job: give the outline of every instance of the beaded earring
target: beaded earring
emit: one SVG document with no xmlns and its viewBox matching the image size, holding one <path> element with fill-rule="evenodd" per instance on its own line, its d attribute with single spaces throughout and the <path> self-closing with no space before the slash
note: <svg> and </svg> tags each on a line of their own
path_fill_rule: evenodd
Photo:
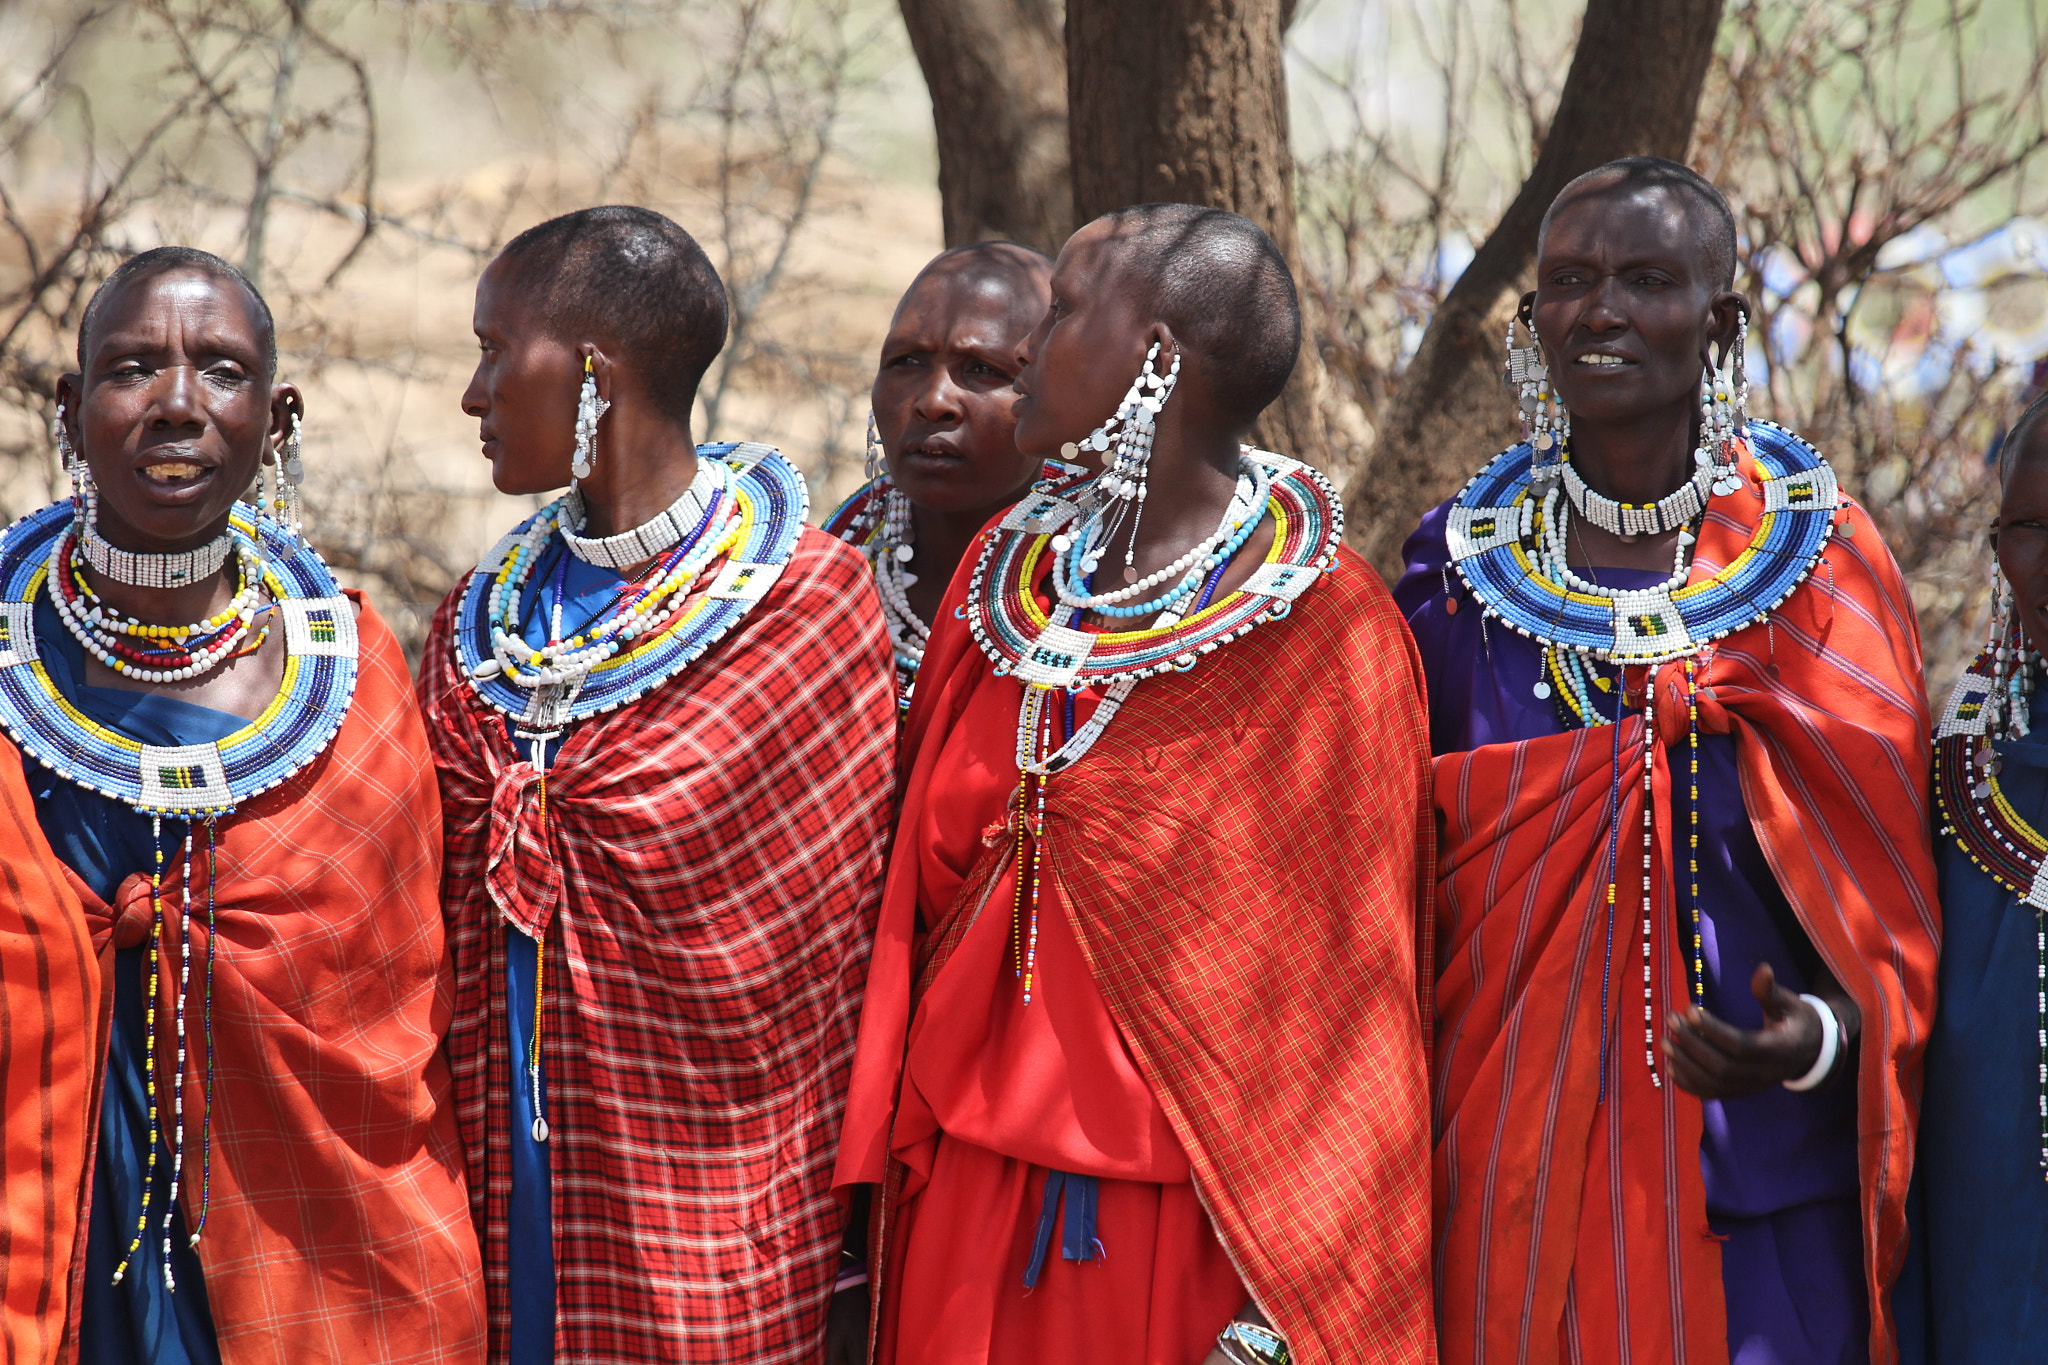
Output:
<svg viewBox="0 0 2048 1365">
<path fill-rule="evenodd" d="M 576 448 L 571 472 L 577 481 L 590 477 L 594 468 L 594 445 L 598 422 L 612 404 L 598 395 L 592 356 L 586 356 L 576 423 Z"/>
<path fill-rule="evenodd" d="M 1524 439 L 1533 449 L 1530 481 L 1538 494 L 1561 477 L 1564 450 L 1569 433 L 1569 416 L 1551 386 L 1546 364 L 1529 313 L 1525 310 L 1510 318 L 1507 330 L 1505 376 L 1508 387 L 1514 391 Z M 1530 340 L 1526 346 L 1515 345 L 1515 322 L 1521 321 Z"/>
<path fill-rule="evenodd" d="M 61 401 L 57 406 L 51 424 L 51 432 L 61 464 L 70 485 L 74 514 L 81 532 L 91 516 L 96 491 L 88 468 L 70 441 L 65 423 L 66 409 Z"/>
<path fill-rule="evenodd" d="M 1998 771 L 1999 763 L 1993 742 L 1998 739 L 2016 739 L 2028 735 L 2031 727 L 2031 696 L 2042 657 L 2029 647 L 2015 609 L 2014 594 L 1994 559 L 1992 573 L 1993 607 L 1986 649 L 1992 660 L 1992 688 L 1984 700 L 1985 718 L 1983 742 L 1974 762 L 1984 771 L 1977 781 L 1979 787 Z M 1984 799 L 1989 791 L 1978 791 L 1978 799 Z"/>
<path fill-rule="evenodd" d="M 867 418 L 864 471 L 866 479 L 871 483 L 887 479 L 887 471 L 882 444 L 879 437 L 875 413 L 870 409 Z"/>
<path fill-rule="evenodd" d="M 278 519 L 292 537 L 295 546 L 303 545 L 303 511 L 301 495 L 301 484 L 303 479 L 302 422 L 299 414 L 294 411 L 281 456 L 279 471 Z"/>
<path fill-rule="evenodd" d="M 1739 313 L 1736 337 L 1723 354 L 1720 366 L 1708 365 L 1703 373 L 1701 390 L 1702 442 L 1696 458 L 1703 464 L 1712 464 L 1712 493 L 1720 496 L 1736 491 L 1741 483 L 1737 468 L 1737 444 L 1746 426 L 1748 389 L 1745 362 L 1748 316 L 1746 311 Z"/>
<path fill-rule="evenodd" d="M 1063 445 L 1061 457 L 1074 461 L 1083 450 L 1100 453 L 1115 450 L 1096 486 L 1114 505 L 1105 517 L 1106 534 L 1094 544 L 1095 557 L 1084 561 L 1083 570 L 1091 575 L 1099 564 L 1100 551 L 1111 542 L 1126 512 L 1132 521 L 1125 551 L 1124 581 L 1129 584 L 1137 579 L 1134 561 L 1137 533 L 1147 492 L 1147 475 L 1157 418 L 1177 382 L 1181 361 L 1178 350 L 1164 375 L 1156 370 L 1161 343 L 1152 343 L 1138 377 L 1133 382 L 1113 415 L 1080 442 Z"/>
</svg>

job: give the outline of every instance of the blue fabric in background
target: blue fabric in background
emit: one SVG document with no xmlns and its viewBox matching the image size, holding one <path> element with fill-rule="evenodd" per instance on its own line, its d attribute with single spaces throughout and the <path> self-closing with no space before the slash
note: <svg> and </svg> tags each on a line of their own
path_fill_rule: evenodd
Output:
<svg viewBox="0 0 2048 1365">
<path fill-rule="evenodd" d="M 2048 1185 L 2041 1164 L 2036 912 L 1975 866 L 1949 836 L 1936 840 L 1944 926 L 1936 1014 L 1927 1047 L 1917 1160 L 1909 1208 L 1910 1249 L 1893 1296 L 1904 1365 L 2005 1365 L 2048 1358 Z M 2038 730 L 2021 740 L 2001 743 L 2001 788 L 2016 813 L 2036 829 L 2048 829 L 2048 731 Z"/>
<path fill-rule="evenodd" d="M 220 1359 L 198 1253 L 189 1246 L 182 1199 L 169 1228 L 176 1293 L 166 1288 L 162 1263 L 163 1215 L 169 1191 L 169 1144 L 160 1147 L 148 1228 L 119 1287 L 110 1280 L 135 1235 L 150 1143 L 145 1068 L 147 948 L 138 946 L 115 953 L 113 1009 L 94 1169 L 79 1342 L 79 1365 L 219 1365 Z M 150 874 L 156 860 L 151 817 L 64 780 L 23 756 L 39 823 L 58 857 L 103 899 L 112 902 L 121 883 L 131 874 Z M 157 694 L 85 685 L 83 651 L 65 630 L 45 596 L 35 605 L 38 649 L 56 686 L 83 714 L 142 743 L 182 746 L 219 740 L 248 724 L 238 717 Z M 187 1089 L 188 1145 L 183 1191 L 196 1203 L 199 1190 L 199 1107 Z M 166 866 L 181 858 L 188 824 L 165 820 L 162 835 Z M 159 1058 L 161 1076 L 173 1075 L 175 1054 Z M 166 1095 L 159 1110 L 169 1122 L 171 1103 Z M 159 970 L 175 973 L 175 963 L 166 960 Z M 198 1024 L 196 1007 L 186 1017 Z"/>
</svg>

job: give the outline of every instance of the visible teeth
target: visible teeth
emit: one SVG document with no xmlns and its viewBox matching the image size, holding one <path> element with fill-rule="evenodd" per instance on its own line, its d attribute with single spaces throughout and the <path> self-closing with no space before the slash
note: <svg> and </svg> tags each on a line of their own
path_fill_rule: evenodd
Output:
<svg viewBox="0 0 2048 1365">
<path fill-rule="evenodd" d="M 186 479 L 196 477 L 201 473 L 201 467 L 193 463 L 178 461 L 165 461 L 155 463 L 148 467 L 151 474 L 158 478 L 174 480 Z"/>
<path fill-rule="evenodd" d="M 1580 357 L 1580 363 L 1603 367 L 1617 367 L 1629 363 L 1621 357 L 1595 354 Z"/>
</svg>

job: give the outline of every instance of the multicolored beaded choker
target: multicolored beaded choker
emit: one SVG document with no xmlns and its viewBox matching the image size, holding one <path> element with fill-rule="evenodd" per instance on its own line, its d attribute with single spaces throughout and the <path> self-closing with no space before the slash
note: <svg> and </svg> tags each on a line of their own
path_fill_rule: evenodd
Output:
<svg viewBox="0 0 2048 1365">
<path fill-rule="evenodd" d="M 846 500 L 823 522 L 822 530 L 862 551 L 874 575 L 894 658 L 899 714 L 907 712 L 930 628 L 911 607 L 906 591 L 919 580 L 907 567 L 914 557 L 913 528 L 909 501 L 884 474 L 870 480 Z M 1077 484 L 1092 476 L 1083 467 L 1047 459 L 1036 489 L 1056 488 Z"/>
<path fill-rule="evenodd" d="M 42 659 L 34 618 L 37 595 L 47 592 L 68 626 L 105 628 L 105 618 L 80 617 L 72 554 L 73 507 L 56 503 L 0 532 L 0 724 L 26 754 L 61 778 L 151 816 L 153 853 L 148 1001 L 160 999 L 166 918 L 162 892 L 166 863 L 163 822 L 166 817 L 206 823 L 207 937 L 202 1018 L 206 1060 L 202 1117 L 200 1208 L 189 1241 L 199 1244 L 210 1204 L 210 1129 L 213 1082 L 212 985 L 216 937 L 217 825 L 244 802 L 286 781 L 325 752 L 343 722 L 353 695 L 358 666 L 355 612 L 316 552 L 246 505 L 237 505 L 228 531 L 236 549 L 268 588 L 287 640 L 284 679 L 277 697 L 261 717 L 217 742 L 171 747 L 144 745 L 87 717 L 58 689 Z M 151 1120 L 141 1205 L 133 1238 L 112 1278 L 122 1281 L 149 1231 L 161 1148 L 168 1150 L 168 1188 L 162 1213 L 161 1274 L 174 1291 L 169 1231 L 184 1171 L 184 1092 L 187 1055 L 186 997 L 193 965 L 190 941 L 196 834 L 189 826 L 183 840 L 185 862 L 174 1012 L 176 1054 L 168 1084 L 161 1078 L 153 1003 L 143 1051 Z M 207 623 L 229 632 L 248 626 L 247 603 L 229 619 Z M 171 1123 L 168 1134 L 159 1126 L 163 1092 L 169 1090 Z M 139 623 L 133 623 L 140 638 L 158 639 Z"/>
<path fill-rule="evenodd" d="M 699 446 L 699 462 L 719 462 L 728 486 L 671 557 L 720 541 L 725 560 L 706 591 L 691 593 L 678 581 L 660 595 L 644 594 L 621 609 L 638 618 L 631 632 L 587 627 L 567 652 L 528 652 L 528 667 L 508 666 L 500 654 L 507 622 L 524 620 L 523 586 L 548 539 L 558 534 L 566 499 L 558 500 L 504 537 L 474 568 L 465 584 L 452 642 L 455 664 L 484 704 L 517 721 L 522 739 L 554 739 L 575 722 L 625 706 L 672 678 L 716 644 L 773 586 L 794 551 L 808 512 L 808 494 L 802 477 L 775 449 L 755 442 Z M 659 571 L 665 576 L 686 570 L 689 578 L 711 567 L 678 560 Z M 728 506 L 737 525 L 729 527 L 717 513 Z"/>
<path fill-rule="evenodd" d="M 1287 457 L 1245 448 L 1246 473 L 1262 504 L 1225 516 L 1237 530 L 1214 537 L 1216 562 L 1193 601 L 1175 599 L 1150 628 L 1097 634 L 1078 629 L 1078 607 L 1038 605 L 1040 579 L 1062 572 L 1051 556 L 1075 554 L 1073 545 L 1055 551 L 1054 538 L 1079 521 L 1099 497 L 1098 480 L 1042 482 L 985 536 L 961 614 L 998 676 L 1015 676 L 1023 685 L 1015 756 L 1020 776 L 1007 823 L 1014 834 L 1013 957 L 1027 1006 L 1033 996 L 1047 783 L 1083 758 L 1141 680 L 1165 673 L 1191 671 L 1202 658 L 1257 627 L 1289 616 L 1295 600 L 1335 564 L 1343 533 L 1342 506 L 1334 488 L 1320 472 Z M 1273 547 L 1243 585 L 1218 600 L 1212 600 L 1231 554 L 1267 514 L 1274 519 Z M 1075 726 L 1075 695 L 1092 686 L 1105 689 L 1088 721 Z M 1065 720 L 1055 736 L 1055 716 Z"/>
<path fill-rule="evenodd" d="M 2024 736 L 2030 729 L 2028 697 L 2040 662 L 2017 640 L 2017 631 L 2002 631 L 1994 623 L 1994 646 L 1977 656 L 1947 697 L 1936 727 L 1934 784 L 1943 835 L 1951 838 L 1981 871 L 2035 912 L 2040 1166 L 2048 1177 L 2048 917 L 2048 837 L 2028 823 L 2013 807 L 1999 784 L 2001 760 L 1993 741 Z"/>
<path fill-rule="evenodd" d="M 1555 531 L 1542 514 L 1543 497 L 1530 487 L 1531 448 L 1524 443 L 1503 452 L 1465 486 L 1451 506 L 1447 533 L 1453 564 L 1488 616 L 1534 640 L 1619 664 L 1660 664 L 1695 654 L 1705 645 L 1765 619 L 1811 574 L 1830 538 L 1840 500 L 1833 472 L 1816 449 L 1792 433 L 1765 421 L 1750 421 L 1744 430 L 1760 476 L 1764 511 L 1749 544 L 1723 570 L 1697 582 L 1679 582 L 1621 595 L 1594 594 L 1545 574 L 1539 566 L 1543 538 Z"/>
</svg>

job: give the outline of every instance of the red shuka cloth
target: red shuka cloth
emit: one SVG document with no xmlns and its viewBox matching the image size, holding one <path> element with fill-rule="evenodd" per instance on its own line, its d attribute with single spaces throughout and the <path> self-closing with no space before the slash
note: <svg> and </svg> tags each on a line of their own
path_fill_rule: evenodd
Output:
<svg viewBox="0 0 2048 1365">
<path fill-rule="evenodd" d="M 71 1312 L 71 1267 L 82 1221 L 93 1077 L 92 1028 L 98 1013 L 100 973 L 78 897 L 66 870 L 41 832 L 17 748 L 0 737 L 0 951 L 0 1083 L 5 1214 L 0 1220 L 0 1355 L 21 1365 L 44 1365 L 59 1358 Z"/>
<path fill-rule="evenodd" d="M 1427 1267 L 1425 1050 L 1429 828 L 1419 662 L 1382 584 L 1347 550 L 1335 570 L 1296 602 L 1292 613 L 1205 657 L 1195 670 L 1143 681 L 1084 760 L 1047 784 L 1044 870 L 1057 923 L 1041 908 L 1041 957 L 1057 990 L 1060 925 L 1066 924 L 1123 1045 L 1113 1054 L 1082 1039 L 1064 1050 L 1100 1059 L 1088 1086 L 1112 1079 L 1117 1056 L 1134 1063 L 1246 1288 L 1287 1336 L 1303 1365 L 1434 1359 Z M 1007 832 L 981 848 L 981 807 L 956 796 L 962 766 L 978 759 L 997 788 L 1013 782 L 1018 683 L 997 677 L 953 612 L 970 578 L 963 567 L 939 613 L 905 733 L 906 795 L 877 938 L 837 1184 L 885 1181 L 874 1260 L 885 1308 L 894 1297 L 891 1223 L 913 1170 L 894 1160 L 920 1139 L 913 1101 L 892 1138 L 916 1012 L 942 1000 L 939 982 L 955 954 L 973 954 L 977 916 L 1010 917 L 999 886 L 1015 854 Z M 1101 1228 L 1112 1272 L 1146 1283 L 1145 1267 L 1118 1267 L 1117 1222 L 1149 1217 L 1106 1187 Z M 1061 1121 L 982 1135 L 1015 1151 L 1060 1156 Z M 1018 1216 L 997 1172 L 980 1173 L 988 1210 L 918 1210 L 914 1217 Z M 1198 1267 L 1200 1235 L 1161 1203 L 1160 1244 Z M 1109 1135 L 1161 1174 L 1172 1165 L 1165 1143 L 1129 1129 Z M 973 859 L 950 902 L 934 870 Z M 1150 1293 L 1121 1305 L 1126 1313 L 1162 1311 Z M 962 725 L 979 737 L 966 752 L 950 742 Z M 1205 1299 L 1202 1274 L 1173 1288 Z M 1071 1018 L 1085 1022 L 1089 1002 L 1075 999 Z M 1036 1183 L 1020 1196 L 1035 1218 Z M 1016 989 L 999 971 L 990 990 Z"/>
<path fill-rule="evenodd" d="M 359 607 L 359 676 L 346 719 L 323 755 L 280 786 L 245 803 L 218 825 L 213 1027 L 215 1060 L 210 1207 L 198 1251 L 223 1359 L 233 1365 L 432 1365 L 483 1360 L 484 1326 L 478 1246 L 469 1215 L 442 1038 L 449 1024 L 451 980 L 440 907 L 440 808 L 429 754 L 401 649 L 379 616 L 351 591 Z M 187 1227 L 198 1225 L 203 1074 L 206 826 L 194 824 L 192 982 L 187 995 L 186 1160 L 181 1192 Z M 123 881 L 110 908 L 73 877 L 107 975 L 118 949 L 146 944 L 152 920 L 150 879 L 137 873 Z M 166 960 L 173 963 L 185 860 L 178 855 L 165 866 Z M 102 996 L 92 1100 L 95 1126 L 114 992 Z M 169 1025 L 178 975 L 166 969 L 159 1009 L 159 1056 L 176 1047 Z"/>
<path fill-rule="evenodd" d="M 587 1365 L 709 1359 L 809 1362 L 819 1349 L 845 1221 L 827 1182 L 846 1086 L 891 804 L 895 707 L 889 650 L 867 565 L 852 548 L 807 527 L 781 577 L 725 638 L 669 681 L 626 706 L 574 725 L 546 775 L 544 820 L 541 776 L 453 665 L 451 635 L 461 584 L 435 616 L 419 687 L 440 774 L 447 821 L 446 903 L 457 964 L 457 1005 L 450 1041 L 475 1219 L 483 1235 L 494 1361 L 508 1352 L 507 1210 L 511 1184 L 504 931 L 508 923 L 545 942 L 549 965 L 543 1026 L 557 1294 L 556 1359 Z"/>
<path fill-rule="evenodd" d="M 1610 800 L 1615 732 L 1607 726 L 1437 758 L 1436 799 L 1441 822 L 1435 1172 L 1441 1333 L 1447 1362 L 1724 1362 L 1728 1357 L 1719 1247 L 1708 1226 L 1700 1158 L 1702 1104 L 1669 1081 L 1655 1088 L 1644 1056 L 1640 880 L 1643 736 L 1640 712 L 1621 725 L 1620 878 L 1611 963 L 1607 1103 L 1598 1103 Z M 1927 799 L 1931 736 L 1915 617 L 1903 581 L 1866 513 L 1848 504 L 1820 564 L 1770 620 L 1721 640 L 1699 672 L 1701 731 L 1735 736 L 1745 806 L 1773 872 L 1808 936 L 1864 1015 L 1857 1086 L 1866 1267 L 1872 1299 L 1872 1361 L 1896 1360 L 1887 1294 L 1904 1252 L 1904 1211 L 1939 932 Z M 1659 794 L 1654 877 L 1658 1037 L 1666 1011 L 1684 1006 L 1687 967 L 1672 905 L 1669 746 L 1689 732 L 1683 661 L 1656 670 L 1654 780 Z M 1745 452 L 1746 493 L 1716 500 L 1704 523 L 1691 580 L 1717 573 L 1747 545 L 1762 505 Z"/>
</svg>

